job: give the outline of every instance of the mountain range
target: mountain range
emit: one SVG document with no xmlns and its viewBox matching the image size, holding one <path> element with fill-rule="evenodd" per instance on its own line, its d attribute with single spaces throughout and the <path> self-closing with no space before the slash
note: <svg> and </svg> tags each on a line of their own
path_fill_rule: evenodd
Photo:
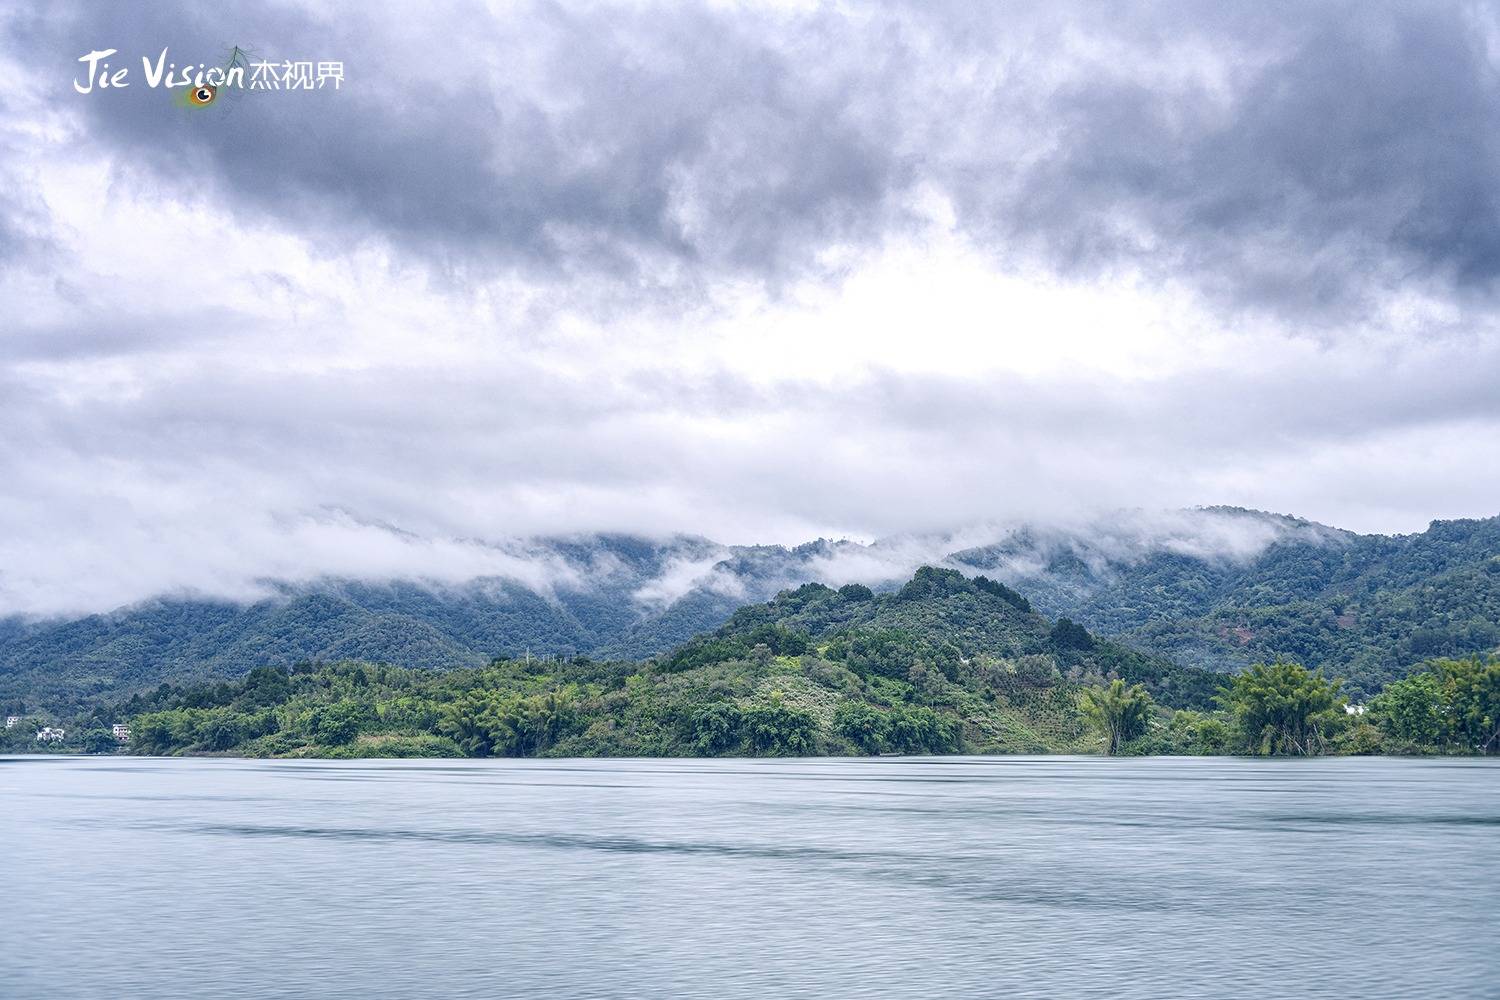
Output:
<svg viewBox="0 0 1500 1000">
<path fill-rule="evenodd" d="M 81 701 L 202 676 L 240 674 L 257 665 L 356 659 L 424 667 L 473 666 L 501 656 L 555 655 L 634 660 L 659 655 L 723 624 L 737 609 L 806 583 L 860 584 L 891 592 L 923 564 L 988 575 L 1021 593 L 1040 614 L 1073 619 L 1099 635 L 1183 666 L 1229 672 L 1252 662 L 1289 658 L 1343 677 L 1351 694 L 1365 697 L 1424 658 L 1488 651 L 1500 642 L 1500 518 L 1440 521 L 1413 535 L 1360 535 L 1293 517 L 1235 508 L 1214 507 L 1162 513 L 1126 512 L 1070 525 L 1027 525 L 861 542 L 820 540 L 793 547 L 723 545 L 689 535 L 658 539 L 612 534 L 528 540 L 523 549 L 538 572 L 521 577 L 491 577 L 467 582 L 323 580 L 266 582 L 263 597 L 248 601 L 201 595 L 166 596 L 108 612 L 58 619 L 0 618 L 0 702 L 16 709 Z"/>
</svg>

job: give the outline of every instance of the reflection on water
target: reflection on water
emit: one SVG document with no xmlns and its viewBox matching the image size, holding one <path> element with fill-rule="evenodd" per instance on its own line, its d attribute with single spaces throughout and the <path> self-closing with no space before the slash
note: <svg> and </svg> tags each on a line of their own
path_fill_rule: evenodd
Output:
<svg viewBox="0 0 1500 1000">
<path fill-rule="evenodd" d="M 428 993 L 457 997 L 997 997 L 1409 996 L 1497 997 L 1500 957 L 1493 926 L 1500 902 L 1500 761 L 989 758 L 746 761 L 358 762 L 0 758 L 0 997 L 405 997 Z"/>
</svg>

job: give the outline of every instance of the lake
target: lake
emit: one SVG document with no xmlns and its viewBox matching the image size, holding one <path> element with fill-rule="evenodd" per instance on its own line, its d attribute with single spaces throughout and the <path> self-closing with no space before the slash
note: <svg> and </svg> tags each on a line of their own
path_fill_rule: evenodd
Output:
<svg viewBox="0 0 1500 1000">
<path fill-rule="evenodd" d="M 0 997 L 998 997 L 1500 997 L 1500 760 L 957 758 L 765 760 L 353 761 L 0 757 Z"/>
</svg>

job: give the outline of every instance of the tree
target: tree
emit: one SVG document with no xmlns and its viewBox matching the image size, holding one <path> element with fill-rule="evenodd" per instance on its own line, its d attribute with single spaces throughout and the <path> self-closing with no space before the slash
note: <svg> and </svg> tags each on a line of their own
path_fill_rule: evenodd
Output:
<svg viewBox="0 0 1500 1000">
<path fill-rule="evenodd" d="M 1049 634 L 1049 642 L 1053 648 L 1062 651 L 1070 650 L 1087 651 L 1093 648 L 1095 643 L 1087 629 L 1068 618 L 1064 617 L 1058 619 Z"/>
<path fill-rule="evenodd" d="M 1129 686 L 1122 680 L 1115 679 L 1108 686 L 1087 688 L 1081 693 L 1080 706 L 1086 718 L 1105 733 L 1107 740 L 1106 754 L 1116 755 L 1124 744 L 1145 734 L 1153 702 L 1145 687 L 1139 684 Z"/>
<path fill-rule="evenodd" d="M 1032 610 L 1030 603 L 1025 597 L 1000 582 L 991 580 L 983 575 L 973 577 L 973 584 L 980 590 L 1000 598 L 1024 613 Z"/>
<path fill-rule="evenodd" d="M 287 700 L 290 693 L 289 673 L 283 667 L 259 666 L 252 669 L 242 684 L 242 692 L 236 700 L 237 707 L 243 710 L 261 708 L 279 704 Z"/>
<path fill-rule="evenodd" d="M 182 710 L 168 710 L 143 714 L 135 718 L 131 724 L 131 748 L 137 752 L 149 755 L 164 755 L 181 748 L 188 739 L 183 736 L 184 727 L 190 731 L 191 726 L 184 726 L 186 712 Z"/>
<path fill-rule="evenodd" d="M 1338 682 L 1326 680 L 1297 663 L 1280 662 L 1270 665 L 1256 664 L 1232 678 L 1222 698 L 1239 723 L 1243 747 L 1251 753 L 1265 755 L 1309 755 L 1321 753 L 1326 746 L 1329 733 L 1338 720 Z"/>
<path fill-rule="evenodd" d="M 1385 733 L 1418 748 L 1435 747 L 1444 737 L 1447 702 L 1441 677 L 1434 673 L 1421 673 L 1390 683 L 1370 702 L 1369 713 Z"/>
<path fill-rule="evenodd" d="M 904 753 L 941 753 L 952 752 L 958 749 L 960 740 L 958 727 L 956 723 L 939 715 L 931 709 L 917 706 L 900 706 L 889 712 L 889 730 L 888 741 L 893 750 Z"/>
<path fill-rule="evenodd" d="M 95 728 L 83 733 L 82 748 L 86 754 L 99 754 L 112 753 L 119 747 L 111 729 Z"/>
<path fill-rule="evenodd" d="M 1461 660 L 1441 660 L 1433 665 L 1440 679 L 1449 710 L 1448 717 L 1449 737 L 1467 752 L 1500 753 L 1500 657 L 1481 658 L 1477 656 Z"/>
<path fill-rule="evenodd" d="M 578 700 L 576 691 L 572 686 L 512 701 L 507 711 L 500 713 L 497 728 L 492 732 L 496 752 L 508 756 L 534 756 L 551 747 L 574 729 L 578 716 Z"/>
<path fill-rule="evenodd" d="M 752 708 L 743 713 L 744 734 L 752 750 L 757 754 L 784 756 L 806 755 L 812 751 L 816 736 L 816 721 L 810 713 L 783 705 L 776 701 L 769 705 Z"/>
<path fill-rule="evenodd" d="M 874 755 L 885 750 L 889 724 L 886 713 L 862 702 L 846 701 L 837 706 L 834 717 L 834 730 L 864 753 Z"/>
<path fill-rule="evenodd" d="M 698 754 L 717 755 L 726 753 L 738 746 L 741 740 L 742 714 L 734 703 L 722 702 L 713 704 L 697 712 L 692 718 L 693 745 Z"/>
<path fill-rule="evenodd" d="M 439 727 L 441 733 L 450 737 L 470 756 L 504 756 L 515 757 L 536 756 L 552 746 L 575 729 L 578 721 L 578 690 L 571 686 L 531 696 L 471 693 L 445 707 Z"/>
<path fill-rule="evenodd" d="M 1172 713 L 1165 728 L 1164 738 L 1153 752 L 1177 754 L 1204 754 L 1215 755 L 1228 752 L 1232 742 L 1232 727 L 1220 718 L 1195 711 L 1184 709 Z"/>
<path fill-rule="evenodd" d="M 361 703 L 345 700 L 334 703 L 316 713 L 313 723 L 314 734 L 319 743 L 329 746 L 347 745 L 355 740 L 370 715 L 368 708 Z"/>
<path fill-rule="evenodd" d="M 0 749 L 8 751 L 24 751 L 34 749 L 35 739 L 35 734 L 43 725 L 42 720 L 35 718 L 22 716 L 16 724 L 8 728 L 0 729 Z"/>
<path fill-rule="evenodd" d="M 478 692 L 470 692 L 461 695 L 443 706 L 438 727 L 440 734 L 450 738 L 469 756 L 477 757 L 490 756 L 493 750 L 488 723 L 488 717 L 493 699 Z"/>
<path fill-rule="evenodd" d="M 243 717 L 228 708 L 216 708 L 200 711 L 195 722 L 195 733 L 201 749 L 212 751 L 227 751 L 243 740 L 246 734 L 242 725 Z"/>
</svg>

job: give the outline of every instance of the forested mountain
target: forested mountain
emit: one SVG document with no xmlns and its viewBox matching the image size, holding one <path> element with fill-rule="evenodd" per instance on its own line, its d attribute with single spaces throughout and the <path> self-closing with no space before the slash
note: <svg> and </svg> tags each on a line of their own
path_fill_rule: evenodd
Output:
<svg viewBox="0 0 1500 1000">
<path fill-rule="evenodd" d="M 1004 583 L 926 566 L 895 591 L 879 595 L 862 585 L 807 584 L 738 611 L 722 627 L 644 662 L 545 657 L 495 660 L 481 667 L 428 670 L 354 661 L 255 668 L 239 679 L 172 684 L 79 707 L 74 713 L 37 712 L 0 731 L 0 751 L 326 757 L 413 756 L 664 756 L 1094 752 L 1141 754 L 1493 753 L 1500 749 L 1500 657 L 1432 661 L 1382 691 L 1363 714 L 1349 714 L 1337 684 L 1292 663 L 1258 666 L 1232 676 L 1177 666 L 1099 638 L 1068 619 L 1047 620 Z M 54 733 L 42 743 L 32 732 Z"/>
<path fill-rule="evenodd" d="M 1001 544 L 955 554 L 954 563 L 994 572 L 1021 588 L 1047 613 L 1068 615 L 1126 644 L 1214 670 L 1235 670 L 1251 663 L 1289 658 L 1343 677 L 1351 694 L 1367 696 L 1423 659 L 1486 652 L 1500 646 L 1500 518 L 1433 522 L 1426 532 L 1404 536 L 1358 535 L 1307 522 L 1249 511 L 1217 509 L 1209 513 L 1276 532 L 1258 553 L 1237 558 L 1160 545 L 1150 550 L 1132 550 L 1088 537 L 1018 534 Z"/>
<path fill-rule="evenodd" d="M 309 584 L 269 584 L 270 595 L 252 602 L 164 597 L 117 611 L 64 620 L 0 619 L 0 703 L 16 711 L 208 676 L 240 674 L 256 666 L 353 659 L 414 667 L 478 666 L 493 659 L 527 654 L 639 659 L 663 651 L 725 621 L 739 607 L 805 581 L 807 562 L 853 543 L 816 542 L 790 549 L 779 546 L 727 547 L 689 536 L 658 540 L 615 535 L 539 540 L 526 551 L 536 571 L 531 580 L 485 578 L 458 585 L 411 581 L 371 582 L 330 580 Z"/>
<path fill-rule="evenodd" d="M 256 666 L 353 659 L 418 667 L 476 666 L 505 656 L 586 654 L 596 659 L 643 659 L 722 625 L 736 609 L 808 582 L 869 585 L 876 592 L 895 590 L 923 562 L 984 574 L 1022 592 L 1044 615 L 1071 617 L 1096 633 L 1185 665 L 1231 671 L 1251 662 L 1290 658 L 1346 678 L 1350 692 L 1363 697 L 1424 658 L 1487 652 L 1500 643 L 1500 518 L 1436 522 L 1424 533 L 1405 536 L 1359 535 L 1288 517 L 1235 509 L 1211 508 L 1157 517 L 1128 514 L 1069 529 L 1031 527 L 994 533 L 991 544 L 967 547 L 947 537 L 884 540 L 869 545 L 821 540 L 801 546 L 724 546 L 699 538 L 646 539 L 612 534 L 530 542 L 530 575 L 447 584 L 427 581 L 270 583 L 264 598 L 247 603 L 210 599 L 164 598 L 116 611 L 65 620 L 0 619 L 0 703 L 15 709 L 68 703 L 200 676 L 241 674 Z"/>
<path fill-rule="evenodd" d="M 1129 690 L 1143 711 L 1134 752 L 1212 752 L 1223 749 L 1227 723 L 1170 707 L 1206 708 L 1223 677 L 1181 668 L 1096 638 L 1070 621 L 1048 622 L 1005 585 L 945 569 L 923 568 L 895 592 L 878 595 L 865 586 L 807 584 L 738 611 L 721 627 L 647 663 L 550 657 L 498 660 L 479 668 L 425 671 L 349 661 L 292 668 L 257 667 L 241 680 L 172 685 L 83 709 L 70 718 L 33 718 L 28 723 L 66 722 L 73 743 L 44 749 L 115 750 L 112 723 L 129 720 L 131 750 L 148 753 L 232 753 L 256 756 L 719 755 L 1095 751 L 1103 738 L 1079 700 L 1112 675 L 1146 685 L 1159 707 L 1138 687 Z M 30 748 L 31 724 L 6 737 L 12 747 Z"/>
<path fill-rule="evenodd" d="M 909 679 L 913 672 L 935 671 L 952 680 L 982 667 L 987 659 L 1021 663 L 1021 671 L 1053 670 L 1073 681 L 1113 675 L 1146 686 L 1158 701 L 1174 707 L 1208 707 L 1222 680 L 1214 673 L 1178 665 L 1095 636 L 1065 617 L 1052 622 L 1034 610 L 1024 595 L 981 575 L 970 579 L 956 570 L 924 567 L 895 592 L 879 594 L 857 583 L 836 589 L 813 583 L 782 593 L 768 603 L 741 608 L 720 629 L 682 645 L 662 661 L 671 670 L 743 654 L 762 641 L 775 653 L 780 636 L 808 636 L 814 650 L 865 674 Z"/>
</svg>

